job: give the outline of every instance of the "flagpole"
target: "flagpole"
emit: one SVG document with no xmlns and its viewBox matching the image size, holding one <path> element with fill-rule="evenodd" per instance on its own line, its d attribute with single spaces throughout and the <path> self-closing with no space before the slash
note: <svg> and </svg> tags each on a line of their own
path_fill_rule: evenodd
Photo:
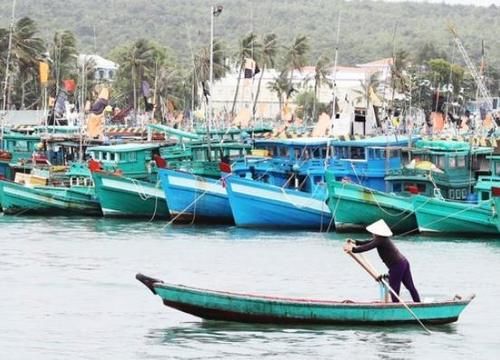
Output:
<svg viewBox="0 0 500 360">
<path fill-rule="evenodd" d="M 336 82 L 337 72 L 338 50 L 339 41 L 340 29 L 341 17 L 341 13 L 340 11 L 338 15 L 337 28 L 335 47 L 334 63 L 333 74 L 333 86 L 334 90 L 332 104 L 332 118 L 331 125 L 332 129 L 334 124 L 333 124 L 336 119 L 336 99 L 337 95 L 336 90 L 337 92 Z"/>
<path fill-rule="evenodd" d="M 5 79 L 3 91 L 3 104 L 2 109 L 3 113 L 1 115 L 1 141 L 0 148 L 4 149 L 4 125 L 7 107 L 7 98 L 9 78 L 10 76 L 9 72 L 12 44 L 13 29 L 15 25 L 15 16 L 16 0 L 13 0 L 12 4 L 11 21 L 9 31 L 8 46 L 6 62 L 5 71 Z"/>
</svg>

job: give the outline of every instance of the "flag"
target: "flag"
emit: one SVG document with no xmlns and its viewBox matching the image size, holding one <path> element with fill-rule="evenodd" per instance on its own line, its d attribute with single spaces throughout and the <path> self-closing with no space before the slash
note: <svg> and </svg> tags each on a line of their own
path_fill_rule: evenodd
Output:
<svg viewBox="0 0 500 360">
<path fill-rule="evenodd" d="M 254 60 L 250 58 L 245 58 L 244 71 L 244 78 L 246 79 L 250 79 L 260 72 L 260 69 Z"/>
<path fill-rule="evenodd" d="M 43 62 L 39 62 L 39 70 L 40 82 L 41 86 L 46 86 L 48 82 L 48 79 L 49 67 L 48 63 Z"/>
<path fill-rule="evenodd" d="M 144 97 L 149 97 L 150 95 L 150 87 L 149 83 L 145 80 L 143 80 L 141 84 L 141 88 L 142 94 Z"/>
<path fill-rule="evenodd" d="M 67 80 L 63 80 L 63 86 L 66 92 L 70 93 L 75 91 L 76 87 L 76 85 L 75 80 L 71 79 L 65 79 Z"/>
</svg>

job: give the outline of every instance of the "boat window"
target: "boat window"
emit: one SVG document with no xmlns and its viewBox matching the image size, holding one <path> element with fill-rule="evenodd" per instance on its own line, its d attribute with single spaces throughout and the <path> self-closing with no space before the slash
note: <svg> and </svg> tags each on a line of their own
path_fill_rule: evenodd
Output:
<svg viewBox="0 0 500 360">
<path fill-rule="evenodd" d="M 109 161 L 114 161 L 115 159 L 115 153 L 109 152 L 107 152 L 106 160 L 107 159 Z"/>
<path fill-rule="evenodd" d="M 104 160 L 104 153 L 102 152 L 98 152 L 98 160 L 102 160 L 100 161 Z"/>
<path fill-rule="evenodd" d="M 500 166 L 496 166 L 499 164 L 497 163 L 495 163 L 494 167 L 493 174 L 497 176 L 500 176 Z"/>
<path fill-rule="evenodd" d="M 115 153 L 115 161 L 118 162 L 120 161 L 120 154 L 119 153 Z"/>
<path fill-rule="evenodd" d="M 490 196 L 491 195 L 487 192 L 481 192 L 481 200 L 486 201 L 484 200 L 489 200 Z"/>
<path fill-rule="evenodd" d="M 365 148 L 361 147 L 353 147 L 351 148 L 350 157 L 352 159 L 364 159 L 365 157 Z"/>
<path fill-rule="evenodd" d="M 448 195 L 449 193 L 449 199 L 455 199 L 455 193 L 454 189 L 449 189 Z"/>
<path fill-rule="evenodd" d="M 392 186 L 392 191 L 395 192 L 401 192 L 401 183 L 394 183 Z"/>
<path fill-rule="evenodd" d="M 95 159 L 95 154 L 92 150 L 89 154 L 92 159 Z"/>
<path fill-rule="evenodd" d="M 466 199 L 467 195 L 467 193 L 466 189 L 462 189 L 462 198 L 465 199 Z"/>
<path fill-rule="evenodd" d="M 420 184 L 417 184 L 417 188 L 419 193 L 425 193 L 426 189 L 426 184 L 422 183 L 418 183 Z"/>
<path fill-rule="evenodd" d="M 443 156 L 437 155 L 433 157 L 434 159 L 433 163 L 439 168 L 444 169 L 445 167 L 445 158 Z"/>
<path fill-rule="evenodd" d="M 456 158 L 457 164 L 456 162 L 456 166 L 462 168 L 466 166 L 466 161 L 465 156 L 460 156 Z"/>
<path fill-rule="evenodd" d="M 28 142 L 23 140 L 17 140 L 14 147 L 14 151 L 28 151 Z"/>
<path fill-rule="evenodd" d="M 455 168 L 456 166 L 456 158 L 454 157 L 450 157 L 448 162 L 449 164 L 449 168 Z"/>
<path fill-rule="evenodd" d="M 129 161 L 134 162 L 137 160 L 137 153 L 135 152 L 130 152 L 128 156 L 129 160 Z"/>
<path fill-rule="evenodd" d="M 313 183 L 315 184 L 319 184 L 323 182 L 323 176 L 319 175 L 318 176 L 314 176 L 313 179 Z"/>
<path fill-rule="evenodd" d="M 277 148 L 278 150 L 278 157 L 288 157 L 288 149 L 289 148 L 285 147 L 282 146 Z"/>
</svg>

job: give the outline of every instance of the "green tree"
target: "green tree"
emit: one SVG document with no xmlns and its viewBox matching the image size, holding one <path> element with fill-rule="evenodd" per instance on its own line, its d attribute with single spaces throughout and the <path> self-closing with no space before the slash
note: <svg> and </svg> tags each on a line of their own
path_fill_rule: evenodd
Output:
<svg viewBox="0 0 500 360">
<path fill-rule="evenodd" d="M 258 62 L 260 66 L 260 71 L 261 71 L 258 82 L 257 89 L 254 101 L 252 114 L 255 117 L 258 100 L 260 93 L 261 85 L 264 74 L 267 68 L 274 68 L 276 64 L 276 59 L 278 52 L 277 34 L 272 33 L 264 35 L 262 42 L 262 47 L 258 58 Z"/>
<path fill-rule="evenodd" d="M 236 66 L 239 67 L 239 71 L 238 75 L 236 88 L 232 106 L 231 111 L 231 115 L 235 115 L 235 108 L 239 90 L 241 77 L 244 70 L 246 59 L 249 58 L 253 60 L 260 57 L 260 53 L 261 45 L 258 41 L 257 36 L 254 32 L 250 33 L 240 40 L 239 44 L 239 48 L 234 57 L 236 62 Z"/>
<path fill-rule="evenodd" d="M 55 81 L 56 95 L 58 92 L 61 80 L 72 78 L 76 78 L 77 64 L 77 56 L 78 54 L 75 35 L 70 31 L 66 30 L 61 32 L 56 32 L 54 36 L 50 51 L 50 56 L 53 62 L 52 67 L 52 77 Z"/>
<path fill-rule="evenodd" d="M 278 98 L 279 108 L 279 112 L 278 116 L 281 118 L 282 107 L 283 99 L 284 95 L 288 94 L 290 87 L 289 79 L 287 77 L 287 70 L 282 70 L 278 76 L 272 81 L 268 83 L 268 89 L 273 92 L 275 92 Z"/>
<path fill-rule="evenodd" d="M 318 100 L 318 92 L 321 87 L 322 83 L 326 83 L 330 86 L 333 86 L 328 79 L 329 73 L 330 75 L 331 62 L 329 58 L 323 55 L 317 61 L 315 66 L 314 87 L 314 98 L 311 118 L 316 122 L 318 114 L 317 108 Z"/>
<path fill-rule="evenodd" d="M 290 83 L 290 89 L 294 88 L 292 83 L 294 70 L 299 70 L 304 67 L 307 63 L 307 54 L 310 48 L 309 47 L 308 39 L 305 35 L 301 35 L 296 37 L 293 41 L 291 46 L 286 49 L 285 62 L 285 67 L 289 70 L 290 74 L 289 85 Z"/>
</svg>

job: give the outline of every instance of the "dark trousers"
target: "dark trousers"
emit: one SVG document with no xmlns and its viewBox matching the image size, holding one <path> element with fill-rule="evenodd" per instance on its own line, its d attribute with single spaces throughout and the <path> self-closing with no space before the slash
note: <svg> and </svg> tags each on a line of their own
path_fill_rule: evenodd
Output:
<svg viewBox="0 0 500 360">
<path fill-rule="evenodd" d="M 405 259 L 394 265 L 389 268 L 389 284 L 392 289 L 399 295 L 401 283 L 408 289 L 414 302 L 420 302 L 420 297 L 414 285 L 411 273 L 410 266 L 409 262 Z M 395 295 L 391 293 L 391 297 L 393 302 L 399 302 Z"/>
</svg>

